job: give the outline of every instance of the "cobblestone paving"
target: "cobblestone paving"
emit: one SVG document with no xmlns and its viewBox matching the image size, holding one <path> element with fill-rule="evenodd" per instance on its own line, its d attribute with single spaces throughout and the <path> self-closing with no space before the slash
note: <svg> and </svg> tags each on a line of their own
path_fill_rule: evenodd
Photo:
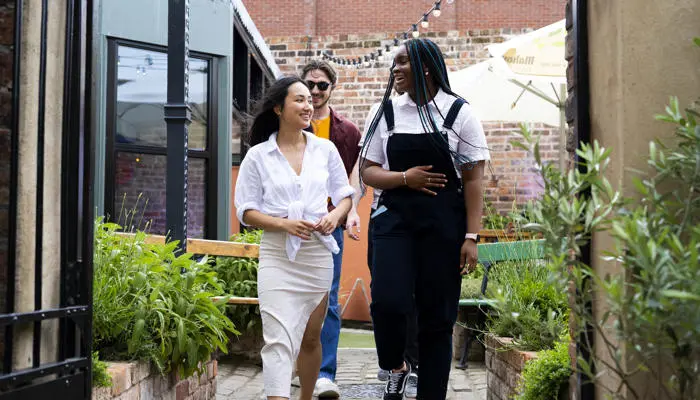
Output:
<svg viewBox="0 0 700 400">
<path fill-rule="evenodd" d="M 337 382 L 341 390 L 341 400 L 375 400 L 380 399 L 385 385 L 376 379 L 378 367 L 375 349 L 338 349 L 338 365 Z M 255 365 L 224 360 L 219 362 L 218 371 L 217 400 L 254 400 L 265 399 L 263 392 L 262 369 Z M 451 372 L 447 400 L 486 400 L 486 373 L 485 366 L 480 363 L 472 363 L 466 371 L 453 368 Z M 298 388 L 293 388 L 292 399 L 296 399 Z"/>
</svg>

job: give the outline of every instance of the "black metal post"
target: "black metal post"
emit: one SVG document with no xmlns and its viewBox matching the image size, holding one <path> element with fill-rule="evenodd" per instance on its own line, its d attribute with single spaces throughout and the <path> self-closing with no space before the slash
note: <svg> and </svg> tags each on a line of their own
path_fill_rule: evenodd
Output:
<svg viewBox="0 0 700 400">
<path fill-rule="evenodd" d="M 576 114 L 575 118 L 577 142 L 591 143 L 590 102 L 589 46 L 588 41 L 588 0 L 572 0 L 572 8 L 574 24 L 574 32 L 576 45 L 574 59 L 574 71 L 576 80 L 575 101 Z M 577 339 L 577 354 L 589 363 L 594 370 L 594 366 L 591 362 L 593 357 L 591 353 L 595 348 L 595 337 L 593 327 L 587 322 Z M 596 400 L 595 385 L 579 371 L 577 375 L 579 396 L 581 400 Z M 591 266 L 592 254 L 591 242 L 581 247 L 581 262 Z M 577 295 L 581 295 L 586 286 L 591 283 L 589 278 L 585 278 L 582 287 L 577 289 Z M 590 301 L 585 304 L 585 313 L 593 316 L 593 305 Z M 579 169 L 586 169 L 577 155 L 576 160 Z M 590 190 L 586 190 L 581 196 L 590 197 Z"/>
<path fill-rule="evenodd" d="M 169 0 L 168 7 L 168 70 L 167 103 L 165 107 L 165 120 L 167 124 L 167 169 L 166 192 L 166 222 L 169 240 L 180 240 L 180 252 L 186 252 L 187 226 L 187 180 L 188 168 L 187 154 L 188 144 L 188 126 L 191 121 L 191 111 L 188 104 L 189 70 L 189 0 Z"/>
</svg>

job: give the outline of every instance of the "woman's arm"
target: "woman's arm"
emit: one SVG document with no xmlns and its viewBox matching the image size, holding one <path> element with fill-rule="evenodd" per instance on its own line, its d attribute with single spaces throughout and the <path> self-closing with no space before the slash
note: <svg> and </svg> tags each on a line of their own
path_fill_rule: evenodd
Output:
<svg viewBox="0 0 700 400">
<path fill-rule="evenodd" d="M 269 231 L 274 231 L 278 232 L 285 231 L 291 234 L 309 240 L 311 231 L 314 229 L 314 224 L 306 221 L 291 220 L 270 216 L 259 211 L 263 208 L 263 189 L 262 178 L 259 172 L 258 167 L 259 163 L 257 158 L 259 153 L 251 150 L 248 155 L 241 164 L 236 185 L 234 202 L 237 210 L 237 216 L 244 225 L 253 226 Z"/>
<path fill-rule="evenodd" d="M 354 189 L 350 186 L 344 165 L 336 147 L 330 144 L 327 167 L 329 172 L 327 184 L 327 191 L 335 208 L 319 220 L 315 226 L 316 230 L 325 235 L 331 234 L 346 216 L 353 206 L 352 197 L 354 193 Z"/>
<path fill-rule="evenodd" d="M 482 180 L 484 172 L 485 161 L 479 161 L 472 169 L 462 167 L 462 174 L 464 199 L 467 217 L 466 218 L 466 232 L 478 234 L 481 229 L 481 225 L 483 204 L 483 191 Z M 477 242 L 470 239 L 466 239 L 462 247 L 460 268 L 464 268 L 462 272 L 467 272 L 474 269 L 478 260 Z"/>
<path fill-rule="evenodd" d="M 290 234 L 306 240 L 310 240 L 312 231 L 315 230 L 315 224 L 304 220 L 292 220 L 284 218 L 274 217 L 265 214 L 259 211 L 253 209 L 244 211 L 243 218 L 244 224 L 257 227 L 269 232 L 286 232 Z"/>
<path fill-rule="evenodd" d="M 385 170 L 379 164 L 366 159 L 361 159 L 361 172 L 363 180 L 368 185 L 382 190 L 393 189 L 404 186 L 432 195 L 436 195 L 436 193 L 428 188 L 442 188 L 447 182 L 446 174 L 429 172 L 433 166 L 420 166 L 414 167 L 402 172 Z"/>
</svg>

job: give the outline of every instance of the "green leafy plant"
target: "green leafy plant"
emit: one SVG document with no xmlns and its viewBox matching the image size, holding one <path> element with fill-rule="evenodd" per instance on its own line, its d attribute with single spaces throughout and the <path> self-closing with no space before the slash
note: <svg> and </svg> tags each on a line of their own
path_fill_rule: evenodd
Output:
<svg viewBox="0 0 700 400">
<path fill-rule="evenodd" d="M 506 215 L 501 214 L 494 208 L 492 203 L 488 200 L 484 200 L 483 213 L 483 217 L 482 224 L 484 229 L 499 230 L 506 229 L 511 221 L 509 217 Z"/>
<path fill-rule="evenodd" d="M 561 394 L 561 391 L 567 387 L 566 384 L 572 372 L 571 367 L 571 362 L 568 351 L 568 342 L 557 342 L 553 349 L 538 352 L 537 358 L 528 361 L 523 370 L 522 378 L 516 390 L 517 394 L 514 399 L 521 400 L 557 400 Z"/>
<path fill-rule="evenodd" d="M 484 268 L 482 264 L 477 264 L 476 269 L 467 275 L 463 276 L 462 281 L 461 288 L 460 299 L 471 299 L 480 298 L 484 296 L 481 292 L 481 287 L 483 282 Z"/>
<path fill-rule="evenodd" d="M 194 261 L 191 254 L 175 255 L 177 243 L 157 244 L 146 244 L 146 233 L 138 231 L 133 236 L 121 236 L 116 233 L 122 228 L 115 223 L 106 223 L 100 217 L 95 223 L 94 288 L 94 343 L 101 356 L 109 360 L 137 359 L 151 362 L 163 373 L 175 370 L 185 377 L 202 371 L 202 366 L 217 348 L 226 353 L 227 334 L 236 332 L 232 323 L 224 314 L 225 300 L 211 301 L 212 297 L 224 294 L 222 285 L 206 259 Z"/>
<path fill-rule="evenodd" d="M 99 359 L 99 355 L 97 351 L 92 352 L 92 385 L 96 387 L 108 387 L 112 386 L 112 379 L 107 370 L 107 363 Z"/>
<path fill-rule="evenodd" d="M 495 300 L 493 313 L 489 315 L 487 330 L 498 336 L 512 337 L 517 348 L 524 350 L 535 351 L 552 348 L 557 341 L 565 334 L 567 328 L 568 314 L 566 291 L 556 282 L 551 279 L 547 263 L 537 260 L 524 260 L 515 262 L 511 261 L 495 264 L 489 272 L 490 281 L 487 292 L 487 297 Z"/>
<path fill-rule="evenodd" d="M 682 111 L 676 98 L 672 98 L 665 114 L 656 118 L 675 125 L 675 136 L 669 145 L 657 140 L 650 143 L 648 162 L 651 172 L 634 181 L 638 194 L 635 199 L 625 199 L 612 186 L 605 176 L 611 150 L 602 148 L 596 141 L 591 145 L 582 143 L 577 153 L 581 163 L 579 168 L 563 173 L 541 162 L 538 139 L 523 128 L 524 143 L 515 144 L 534 153 L 545 187 L 543 197 L 528 206 L 532 220 L 524 227 L 542 235 L 552 259 L 552 270 L 562 283 L 571 283 L 578 295 L 573 300 L 571 314 L 579 331 L 589 327 L 595 332 L 596 348 L 589 341 L 580 343 L 593 357 L 589 360 L 581 358 L 577 360 L 577 368 L 612 398 L 621 399 L 665 398 L 685 400 L 700 398 L 700 204 L 700 130 L 696 122 L 700 116 L 698 102 Z M 588 244 L 592 234 L 607 230 L 615 240 L 615 249 L 595 268 L 581 261 L 581 246 Z M 592 315 L 588 305 L 593 301 L 606 305 L 606 310 L 599 315 Z M 612 268 L 621 270 L 617 275 L 604 272 Z M 611 375 L 612 380 L 599 380 L 602 375 Z M 640 387 L 640 381 L 649 386 Z"/>
<path fill-rule="evenodd" d="M 224 284 L 224 291 L 229 295 L 239 297 L 257 297 L 257 282 L 258 260 L 253 258 L 231 257 L 217 257 L 213 268 Z M 236 305 L 227 307 L 226 314 L 237 327 L 244 331 L 254 331 L 262 329 L 259 307 L 251 305 Z M 259 244 L 262 237 L 263 230 L 252 230 L 242 232 L 231 237 L 232 241 L 244 243 Z"/>
</svg>

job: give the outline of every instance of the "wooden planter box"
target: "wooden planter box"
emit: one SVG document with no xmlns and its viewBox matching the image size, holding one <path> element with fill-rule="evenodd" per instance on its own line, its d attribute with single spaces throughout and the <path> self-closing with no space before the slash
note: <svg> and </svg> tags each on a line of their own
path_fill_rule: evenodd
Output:
<svg viewBox="0 0 700 400">
<path fill-rule="evenodd" d="M 506 338 L 498 337 L 489 334 L 485 336 L 486 348 L 486 352 L 485 359 L 487 371 L 487 400 L 510 400 L 514 394 L 521 377 L 522 371 L 526 362 L 537 357 L 536 352 L 527 352 L 511 348 L 512 338 Z"/>
<path fill-rule="evenodd" d="M 201 376 L 195 375 L 182 380 L 177 373 L 171 373 L 165 376 L 161 375 L 156 369 L 144 362 L 108 362 L 108 372 L 112 378 L 112 387 L 93 387 L 92 400 L 129 400 L 133 399 L 146 400 L 216 400 L 217 382 L 217 360 L 211 360 L 205 366 L 205 371 Z"/>
</svg>

